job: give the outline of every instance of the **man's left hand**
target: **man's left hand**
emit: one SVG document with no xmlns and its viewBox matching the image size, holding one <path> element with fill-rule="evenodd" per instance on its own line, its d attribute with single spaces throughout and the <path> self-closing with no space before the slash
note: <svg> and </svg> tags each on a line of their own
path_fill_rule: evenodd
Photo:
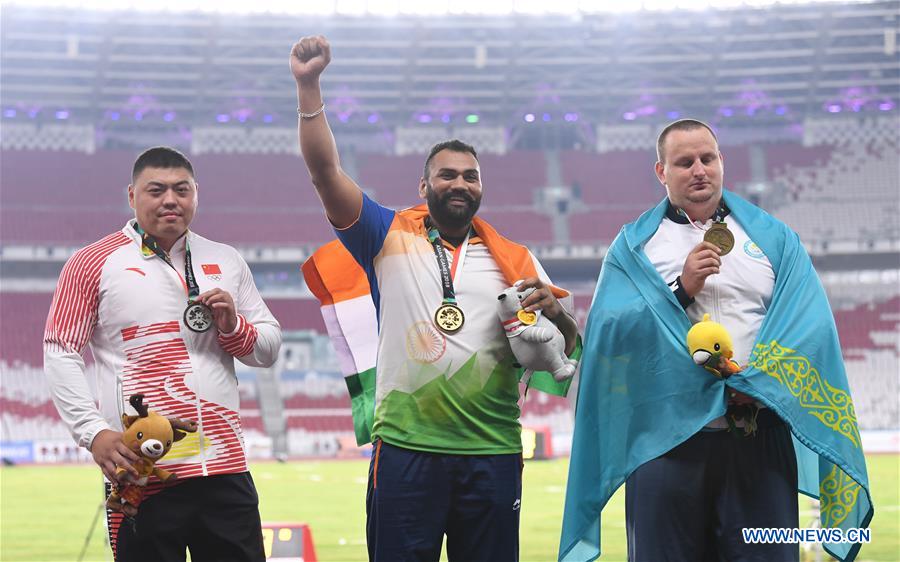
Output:
<svg viewBox="0 0 900 562">
<path fill-rule="evenodd" d="M 522 292 L 530 288 L 536 289 L 520 303 L 527 312 L 539 310 L 559 328 L 564 337 L 566 343 L 565 350 L 566 355 L 570 355 L 575 348 L 577 339 L 577 326 L 574 320 L 559 302 L 546 283 L 537 277 L 530 277 L 518 284 L 518 291 Z"/>
<path fill-rule="evenodd" d="M 198 302 L 203 303 L 211 309 L 215 326 L 220 333 L 228 334 L 234 331 L 237 325 L 237 316 L 233 298 L 228 292 L 218 288 L 216 288 L 203 293 L 197 298 Z"/>
<path fill-rule="evenodd" d="M 542 280 L 537 277 L 531 277 L 522 281 L 518 286 L 518 291 L 522 292 L 530 288 L 535 288 L 534 292 L 521 302 L 522 307 L 530 313 L 541 309 L 547 318 L 552 320 L 565 313 L 564 309 L 548 287 Z"/>
</svg>

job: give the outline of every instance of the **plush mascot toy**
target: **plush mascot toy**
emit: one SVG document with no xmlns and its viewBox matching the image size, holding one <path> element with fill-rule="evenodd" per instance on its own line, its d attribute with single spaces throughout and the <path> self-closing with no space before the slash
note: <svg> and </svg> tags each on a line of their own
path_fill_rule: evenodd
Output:
<svg viewBox="0 0 900 562">
<path fill-rule="evenodd" d="M 527 381 L 534 371 L 549 371 L 558 382 L 573 377 L 578 363 L 565 357 L 565 338 L 552 322 L 541 314 L 540 310 L 533 312 L 526 312 L 520 303 L 533 292 L 533 287 L 519 293 L 518 283 L 502 292 L 498 297 L 499 306 L 498 313 L 516 360 L 526 371 L 523 380 Z"/>
<path fill-rule="evenodd" d="M 695 363 L 703 367 L 718 377 L 726 378 L 742 370 L 738 363 L 732 360 L 733 354 L 733 346 L 731 338 L 724 326 L 719 323 L 710 320 L 710 314 L 704 314 L 703 320 L 692 326 L 687 335 L 687 341 L 688 349 Z"/>
<path fill-rule="evenodd" d="M 710 320 L 710 314 L 704 314 L 703 320 L 692 326 L 687 335 L 688 348 L 694 362 L 720 378 L 726 378 L 741 371 L 742 367 L 733 360 L 733 346 L 731 337 L 723 325 Z M 752 397 L 729 389 L 728 410 L 725 418 L 730 430 L 736 434 L 739 422 L 743 421 L 743 434 L 747 436 L 755 434 L 757 426 L 756 420 L 759 412 L 759 408 Z"/>
<path fill-rule="evenodd" d="M 197 428 L 196 422 L 163 417 L 143 404 L 144 394 L 133 394 L 128 401 L 139 414 L 135 416 L 123 415 L 122 419 L 125 430 L 122 436 L 123 442 L 141 458 L 133 464 L 139 475 L 136 481 L 128 482 L 119 479 L 128 472 L 122 466 L 116 470 L 117 482 L 113 484 L 113 489 L 106 503 L 107 507 L 114 511 L 121 511 L 132 517 L 136 514 L 150 476 L 156 476 L 161 482 L 170 482 L 177 478 L 175 474 L 155 466 L 155 463 L 169 451 L 173 443 L 184 438 L 187 432 L 194 432 Z"/>
</svg>

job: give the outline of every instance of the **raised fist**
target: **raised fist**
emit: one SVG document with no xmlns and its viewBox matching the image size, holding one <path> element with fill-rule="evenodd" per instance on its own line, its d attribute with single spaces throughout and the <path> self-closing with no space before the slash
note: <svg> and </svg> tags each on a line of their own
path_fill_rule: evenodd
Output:
<svg viewBox="0 0 900 562">
<path fill-rule="evenodd" d="M 303 37 L 292 47 L 290 58 L 290 67 L 296 81 L 300 82 L 317 79 L 329 63 L 331 58 L 329 43 L 323 35 Z"/>
</svg>

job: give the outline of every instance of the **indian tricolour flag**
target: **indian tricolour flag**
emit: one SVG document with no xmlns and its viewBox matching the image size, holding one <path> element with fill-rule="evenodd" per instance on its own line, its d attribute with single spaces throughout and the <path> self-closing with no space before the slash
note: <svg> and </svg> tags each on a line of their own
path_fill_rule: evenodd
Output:
<svg viewBox="0 0 900 562">
<path fill-rule="evenodd" d="M 363 445 L 371 442 L 371 432 L 374 421 L 377 341 L 378 330 L 376 313 L 366 275 L 356 261 L 337 239 L 318 249 L 303 265 L 302 269 L 307 285 L 321 303 L 321 311 L 351 398 L 351 407 L 355 433 L 358 445 Z"/>
</svg>

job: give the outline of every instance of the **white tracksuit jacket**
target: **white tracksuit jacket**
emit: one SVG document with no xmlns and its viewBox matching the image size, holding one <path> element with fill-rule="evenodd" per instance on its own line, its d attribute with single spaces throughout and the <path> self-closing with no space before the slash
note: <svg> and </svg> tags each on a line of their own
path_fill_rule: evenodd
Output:
<svg viewBox="0 0 900 562">
<path fill-rule="evenodd" d="M 281 328 L 260 297 L 247 264 L 234 248 L 189 232 L 174 245 L 170 253 L 175 269 L 141 245 L 141 239 L 129 223 L 121 230 L 76 252 L 63 267 L 48 317 L 44 339 L 44 368 L 56 407 L 78 443 L 89 449 L 95 434 L 104 429 L 122 430 L 121 415 L 132 412 L 127 399 L 136 392 L 145 394 L 144 404 L 164 415 L 196 420 L 199 431 L 176 443 L 160 464 L 182 478 L 247 471 L 234 362 L 235 358 L 248 366 L 267 367 L 275 362 L 281 345 Z M 194 333 L 184 326 L 182 318 L 187 302 L 187 287 L 184 280 L 185 239 L 190 245 L 194 272 L 201 293 L 217 287 L 231 293 L 238 315 L 238 325 L 232 334 L 219 334 L 214 327 L 205 333 Z M 97 365 L 99 410 L 85 377 L 84 348 L 89 344 Z"/>
</svg>

